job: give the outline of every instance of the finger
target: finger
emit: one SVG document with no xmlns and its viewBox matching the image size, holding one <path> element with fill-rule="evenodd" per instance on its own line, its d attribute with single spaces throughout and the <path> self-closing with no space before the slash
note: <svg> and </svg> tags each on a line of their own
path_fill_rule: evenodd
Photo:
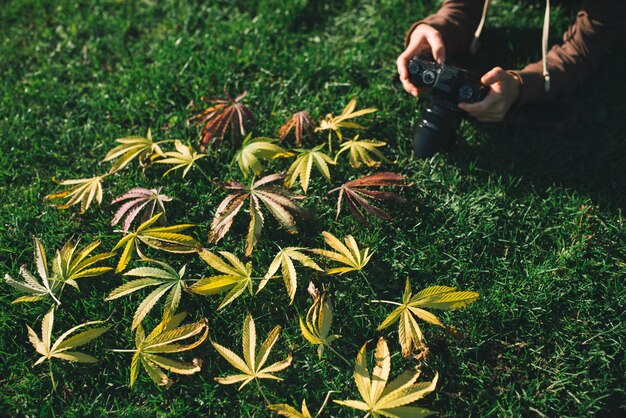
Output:
<svg viewBox="0 0 626 418">
<path fill-rule="evenodd" d="M 481 82 L 486 85 L 490 85 L 495 83 L 499 81 L 503 81 L 508 75 L 505 70 L 500 67 L 495 67 L 481 77 Z"/>
<path fill-rule="evenodd" d="M 486 98 L 479 102 L 473 103 L 467 103 L 463 102 L 459 103 L 458 107 L 474 116 L 482 114 L 488 112 L 491 107 L 499 100 L 499 96 L 495 94 L 489 93 Z"/>
<path fill-rule="evenodd" d="M 409 60 L 408 56 L 405 52 L 398 57 L 397 62 L 397 66 L 399 77 L 404 89 L 410 94 L 417 97 L 419 93 L 417 89 L 414 85 L 409 82 L 408 75 L 407 64 Z"/>
<path fill-rule="evenodd" d="M 437 63 L 442 64 L 445 60 L 445 48 L 441 34 L 437 31 L 428 31 L 425 35 L 427 41 L 431 48 L 432 54 L 435 59 Z"/>
</svg>

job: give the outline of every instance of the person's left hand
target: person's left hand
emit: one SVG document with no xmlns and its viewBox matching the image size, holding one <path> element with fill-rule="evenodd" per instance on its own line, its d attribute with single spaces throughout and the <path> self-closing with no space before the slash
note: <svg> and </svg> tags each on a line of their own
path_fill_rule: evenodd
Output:
<svg viewBox="0 0 626 418">
<path fill-rule="evenodd" d="M 521 91 L 521 82 L 517 78 L 500 67 L 496 67 L 491 70 L 481 77 L 481 82 L 490 87 L 488 95 L 482 101 L 474 103 L 459 103 L 458 107 L 466 111 L 479 121 L 486 122 L 498 122 L 502 121 L 509 110 L 516 100 Z"/>
</svg>

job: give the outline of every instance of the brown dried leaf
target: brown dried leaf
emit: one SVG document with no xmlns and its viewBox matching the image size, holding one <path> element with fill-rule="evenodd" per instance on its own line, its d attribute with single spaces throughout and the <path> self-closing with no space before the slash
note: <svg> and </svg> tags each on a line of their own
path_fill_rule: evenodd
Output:
<svg viewBox="0 0 626 418">
<path fill-rule="evenodd" d="M 389 172 L 381 172 L 350 181 L 337 188 L 333 189 L 329 193 L 339 192 L 337 207 L 336 218 L 340 215 L 342 201 L 344 197 L 350 211 L 357 220 L 365 224 L 368 224 L 362 211 L 385 220 L 392 220 L 391 215 L 369 202 L 372 199 L 381 201 L 388 200 L 398 202 L 404 202 L 403 197 L 394 192 L 379 190 L 371 190 L 370 187 L 404 187 L 409 186 L 405 183 L 406 178 L 398 174 Z"/>
<path fill-rule="evenodd" d="M 226 132 L 230 128 L 234 139 L 245 135 L 245 124 L 249 121 L 255 120 L 252 111 L 246 106 L 240 102 L 247 93 L 245 92 L 234 98 L 233 98 L 225 91 L 225 98 L 202 98 L 203 101 L 211 104 L 211 106 L 188 119 L 188 124 L 202 125 L 201 138 L 201 144 L 203 148 L 209 145 L 216 149 L 220 147 Z"/>
<path fill-rule="evenodd" d="M 281 143 L 293 128 L 296 140 L 294 144 L 298 147 L 302 147 L 303 132 L 307 135 L 311 141 L 315 142 L 315 137 L 314 130 L 317 126 L 307 111 L 301 111 L 296 113 L 279 128 L 278 135 Z"/>
</svg>

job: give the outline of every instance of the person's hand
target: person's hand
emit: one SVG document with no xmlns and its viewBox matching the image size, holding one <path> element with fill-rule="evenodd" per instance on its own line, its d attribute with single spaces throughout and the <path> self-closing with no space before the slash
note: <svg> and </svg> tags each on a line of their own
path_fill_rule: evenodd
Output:
<svg viewBox="0 0 626 418">
<path fill-rule="evenodd" d="M 459 103 L 458 107 L 466 111 L 479 121 L 486 122 L 498 122 L 502 121 L 509 110 L 518 97 L 521 91 L 521 83 L 518 78 L 499 67 L 496 67 L 482 76 L 481 82 L 490 87 L 488 95 L 482 101 L 475 103 Z"/>
<path fill-rule="evenodd" d="M 405 50 L 398 58 L 396 62 L 400 81 L 401 81 L 405 90 L 417 98 L 419 92 L 417 87 L 410 83 L 408 76 L 408 63 L 413 57 L 430 51 L 437 63 L 443 63 L 445 59 L 445 48 L 441 34 L 434 28 L 426 24 L 419 24 L 411 34 L 408 45 Z"/>
</svg>

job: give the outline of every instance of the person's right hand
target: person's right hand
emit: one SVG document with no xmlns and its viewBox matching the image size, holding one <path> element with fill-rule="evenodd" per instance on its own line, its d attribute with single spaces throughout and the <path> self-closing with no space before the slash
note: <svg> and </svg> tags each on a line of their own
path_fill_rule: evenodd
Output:
<svg viewBox="0 0 626 418">
<path fill-rule="evenodd" d="M 426 24 L 419 24 L 411 34 L 408 45 L 405 50 L 398 58 L 396 62 L 399 76 L 405 90 L 417 98 L 419 94 L 418 88 L 410 83 L 408 76 L 408 63 L 414 56 L 430 52 L 437 63 L 442 64 L 445 60 L 445 48 L 441 34 L 434 28 Z"/>
</svg>

